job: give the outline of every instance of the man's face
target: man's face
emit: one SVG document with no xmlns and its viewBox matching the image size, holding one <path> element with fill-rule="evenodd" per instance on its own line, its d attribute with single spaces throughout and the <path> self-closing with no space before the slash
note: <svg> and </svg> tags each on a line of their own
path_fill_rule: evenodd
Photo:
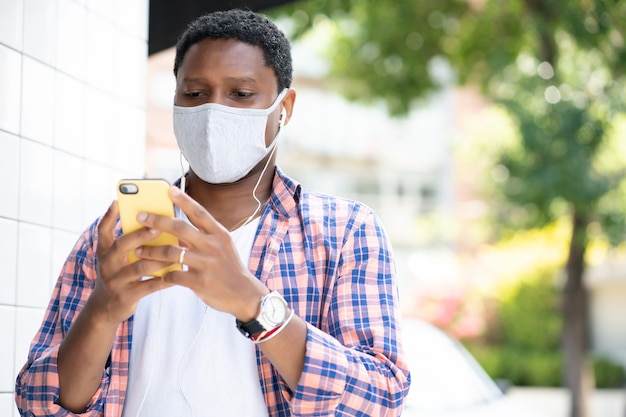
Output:
<svg viewBox="0 0 626 417">
<path fill-rule="evenodd" d="M 230 107 L 247 108 L 269 108 L 277 96 L 277 80 L 272 68 L 265 65 L 262 50 L 258 47 L 232 39 L 205 39 L 191 46 L 184 57 L 176 78 L 175 105 L 185 107 L 191 107 L 209 103 L 216 103 Z M 269 116 L 266 128 L 266 141 L 268 145 L 276 135 L 283 106 L 279 105 L 275 111 Z"/>
</svg>

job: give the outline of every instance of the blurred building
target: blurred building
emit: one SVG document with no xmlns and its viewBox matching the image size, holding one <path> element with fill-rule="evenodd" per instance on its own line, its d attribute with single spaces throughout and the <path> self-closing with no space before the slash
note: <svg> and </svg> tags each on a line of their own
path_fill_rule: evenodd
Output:
<svg viewBox="0 0 626 417">
<path fill-rule="evenodd" d="M 620 363 L 626 368 L 626 259 L 622 256 L 612 256 L 605 262 L 589 269 L 586 275 L 586 284 L 590 294 L 590 303 L 591 347 L 594 353 L 608 357 Z"/>
</svg>

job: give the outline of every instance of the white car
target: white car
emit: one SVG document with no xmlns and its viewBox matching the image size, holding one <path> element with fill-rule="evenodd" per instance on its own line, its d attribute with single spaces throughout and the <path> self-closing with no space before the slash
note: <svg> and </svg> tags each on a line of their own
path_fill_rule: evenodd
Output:
<svg viewBox="0 0 626 417">
<path fill-rule="evenodd" d="M 464 347 L 441 330 L 427 322 L 411 319 L 403 319 L 404 348 L 411 375 L 411 385 L 402 416 L 409 417 L 545 417 L 545 415 L 534 410 L 524 409 L 510 401 L 498 386 Z"/>
</svg>

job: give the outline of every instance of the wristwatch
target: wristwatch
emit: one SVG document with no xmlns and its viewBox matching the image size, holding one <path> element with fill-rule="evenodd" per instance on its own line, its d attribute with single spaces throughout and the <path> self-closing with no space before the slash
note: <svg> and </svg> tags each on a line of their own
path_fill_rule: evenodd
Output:
<svg viewBox="0 0 626 417">
<path fill-rule="evenodd" d="M 273 291 L 261 298 L 259 315 L 250 321 L 245 323 L 236 319 L 236 326 L 243 335 L 255 341 L 262 333 L 269 332 L 283 325 L 288 318 L 289 314 L 289 309 L 286 301 L 277 291 Z"/>
</svg>

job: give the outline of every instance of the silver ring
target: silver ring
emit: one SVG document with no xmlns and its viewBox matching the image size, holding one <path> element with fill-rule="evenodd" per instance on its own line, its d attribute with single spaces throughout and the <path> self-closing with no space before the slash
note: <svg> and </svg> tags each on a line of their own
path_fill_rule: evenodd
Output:
<svg viewBox="0 0 626 417">
<path fill-rule="evenodd" d="M 186 249 L 182 248 L 179 257 L 179 264 L 183 264 L 185 255 L 186 253 Z"/>
</svg>

